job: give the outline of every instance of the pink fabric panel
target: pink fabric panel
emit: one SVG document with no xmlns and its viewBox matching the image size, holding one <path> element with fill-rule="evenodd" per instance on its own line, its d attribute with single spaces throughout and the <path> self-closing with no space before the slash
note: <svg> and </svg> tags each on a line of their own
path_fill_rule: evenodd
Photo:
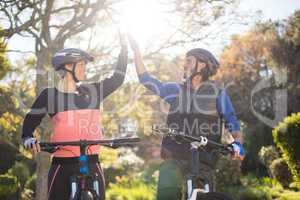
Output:
<svg viewBox="0 0 300 200">
<path fill-rule="evenodd" d="M 100 118 L 100 111 L 95 109 L 84 109 L 82 110 L 71 110 L 57 113 L 52 119 L 53 129 L 51 140 L 51 142 L 77 141 L 78 140 L 97 140 L 102 139 L 101 123 Z M 52 154 L 56 157 L 72 157 L 80 155 L 79 147 L 71 146 L 66 146 Z M 94 145 L 89 148 L 88 154 L 99 154 L 99 145 Z"/>
</svg>

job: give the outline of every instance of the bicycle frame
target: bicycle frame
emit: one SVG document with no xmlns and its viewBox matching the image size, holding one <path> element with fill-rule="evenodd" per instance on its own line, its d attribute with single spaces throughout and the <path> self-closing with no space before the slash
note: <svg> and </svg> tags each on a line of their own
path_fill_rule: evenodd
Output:
<svg viewBox="0 0 300 200">
<path fill-rule="evenodd" d="M 208 145 L 211 145 L 221 150 L 220 153 L 224 154 L 231 154 L 233 153 L 233 149 L 227 145 L 221 144 L 207 139 L 206 137 L 202 136 L 196 138 L 196 137 L 185 135 L 182 133 L 178 133 L 177 131 L 167 128 L 160 129 L 162 128 L 154 129 L 153 127 L 153 130 L 167 133 L 167 135 L 174 136 L 179 136 L 189 141 L 191 145 L 191 149 L 197 151 L 200 147 L 204 147 Z M 210 190 L 210 186 L 209 184 L 204 182 L 203 184 L 204 184 L 203 188 L 196 188 L 196 184 L 194 184 L 193 179 L 195 176 L 194 177 L 192 174 L 188 175 L 187 174 L 186 183 L 186 190 L 185 199 L 188 200 L 196 200 L 199 193 L 207 193 L 211 192 Z M 199 178 L 201 177 L 195 177 L 197 178 L 195 179 Z"/>
<path fill-rule="evenodd" d="M 89 173 L 88 158 L 86 154 L 86 150 L 88 146 L 95 145 L 100 145 L 112 148 L 116 148 L 129 145 L 130 143 L 139 142 L 141 138 L 136 137 L 132 138 L 123 138 L 115 139 L 97 140 L 93 141 L 85 140 L 73 141 L 63 142 L 49 143 L 41 142 L 39 143 L 43 151 L 49 152 L 51 153 L 59 149 L 59 146 L 80 146 L 80 155 L 78 159 L 79 163 L 79 174 L 74 174 L 71 178 L 71 189 L 70 200 L 75 200 L 80 198 L 80 193 L 86 190 L 87 195 L 92 195 L 95 200 L 100 198 L 100 193 L 99 188 L 100 184 L 97 177 L 99 175 Z M 86 183 L 88 180 L 92 180 L 92 188 L 86 187 Z"/>
<path fill-rule="evenodd" d="M 211 190 L 209 190 L 209 185 L 207 184 L 204 185 L 204 188 L 194 188 L 192 176 L 187 176 L 186 185 L 187 183 L 187 190 L 186 192 L 187 196 L 187 200 L 196 200 L 198 193 L 207 193 Z M 208 139 L 206 137 L 200 136 L 199 141 L 195 141 L 191 143 L 191 147 L 197 151 L 199 147 L 206 146 L 208 142 Z"/>
</svg>

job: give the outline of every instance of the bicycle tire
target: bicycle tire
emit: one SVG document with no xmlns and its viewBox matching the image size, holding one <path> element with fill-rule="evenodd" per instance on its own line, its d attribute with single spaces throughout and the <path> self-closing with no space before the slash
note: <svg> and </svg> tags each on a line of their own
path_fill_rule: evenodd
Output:
<svg viewBox="0 0 300 200">
<path fill-rule="evenodd" d="M 89 191 L 84 191 L 82 192 L 81 192 L 80 196 L 80 200 L 96 200 L 98 199 L 94 198 L 94 195 Z"/>
<path fill-rule="evenodd" d="M 210 193 L 206 193 L 198 194 L 197 196 L 197 200 L 235 200 L 231 197 L 230 197 L 227 195 L 223 193 L 215 192 L 208 192 Z"/>
</svg>

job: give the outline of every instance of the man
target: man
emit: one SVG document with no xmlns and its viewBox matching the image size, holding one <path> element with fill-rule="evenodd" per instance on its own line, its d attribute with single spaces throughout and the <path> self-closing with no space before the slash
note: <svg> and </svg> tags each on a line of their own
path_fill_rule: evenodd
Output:
<svg viewBox="0 0 300 200">
<path fill-rule="evenodd" d="M 227 127 L 234 139 L 233 146 L 235 153 L 232 158 L 242 160 L 244 157 L 244 150 L 242 146 L 242 139 L 240 129 L 240 125 L 235 115 L 230 99 L 226 94 L 225 90 L 221 90 L 217 83 L 208 79 L 216 73 L 219 64 L 215 57 L 209 51 L 199 48 L 190 50 L 186 55 L 184 66 L 183 65 L 185 82 L 183 84 L 170 82 L 164 83 L 149 75 L 143 63 L 140 51 L 137 44 L 131 36 L 129 36 L 130 45 L 134 53 L 134 59 L 137 72 L 140 82 L 147 88 L 166 101 L 170 106 L 167 121 L 168 127 L 177 131 L 196 136 L 203 135 L 212 140 L 220 141 L 221 123 L 224 119 L 226 127 Z M 160 170 L 157 195 L 158 200 L 171 200 L 181 199 L 181 193 L 182 183 L 186 170 L 192 169 L 193 173 L 199 174 L 209 181 L 210 191 L 214 191 L 213 168 L 217 160 L 217 156 L 213 153 L 212 149 L 208 149 L 200 151 L 197 158 L 201 164 L 200 166 L 191 165 L 192 158 L 191 148 L 189 143 L 175 141 L 172 137 L 164 136 L 162 141 L 161 156 L 164 160 L 161 166 Z"/>
</svg>

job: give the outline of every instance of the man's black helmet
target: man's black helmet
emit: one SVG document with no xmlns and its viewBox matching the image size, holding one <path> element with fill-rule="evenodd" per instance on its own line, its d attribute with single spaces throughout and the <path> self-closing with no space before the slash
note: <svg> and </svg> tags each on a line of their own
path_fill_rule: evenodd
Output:
<svg viewBox="0 0 300 200">
<path fill-rule="evenodd" d="M 209 72 L 209 76 L 214 75 L 216 72 L 219 66 L 219 62 L 218 61 L 212 53 L 204 49 L 200 48 L 194 48 L 196 49 L 192 49 L 186 53 L 186 57 L 190 56 L 194 56 L 198 61 L 205 62 L 208 66 Z M 209 63 L 206 62 L 209 61 Z"/>
<path fill-rule="evenodd" d="M 86 62 L 90 62 L 94 60 L 94 58 L 86 52 L 79 49 L 71 48 L 67 48 L 59 51 L 52 57 L 52 64 L 55 70 L 58 70 L 62 68 L 65 64 L 74 63 L 75 63 L 81 60 L 85 60 Z"/>
</svg>

